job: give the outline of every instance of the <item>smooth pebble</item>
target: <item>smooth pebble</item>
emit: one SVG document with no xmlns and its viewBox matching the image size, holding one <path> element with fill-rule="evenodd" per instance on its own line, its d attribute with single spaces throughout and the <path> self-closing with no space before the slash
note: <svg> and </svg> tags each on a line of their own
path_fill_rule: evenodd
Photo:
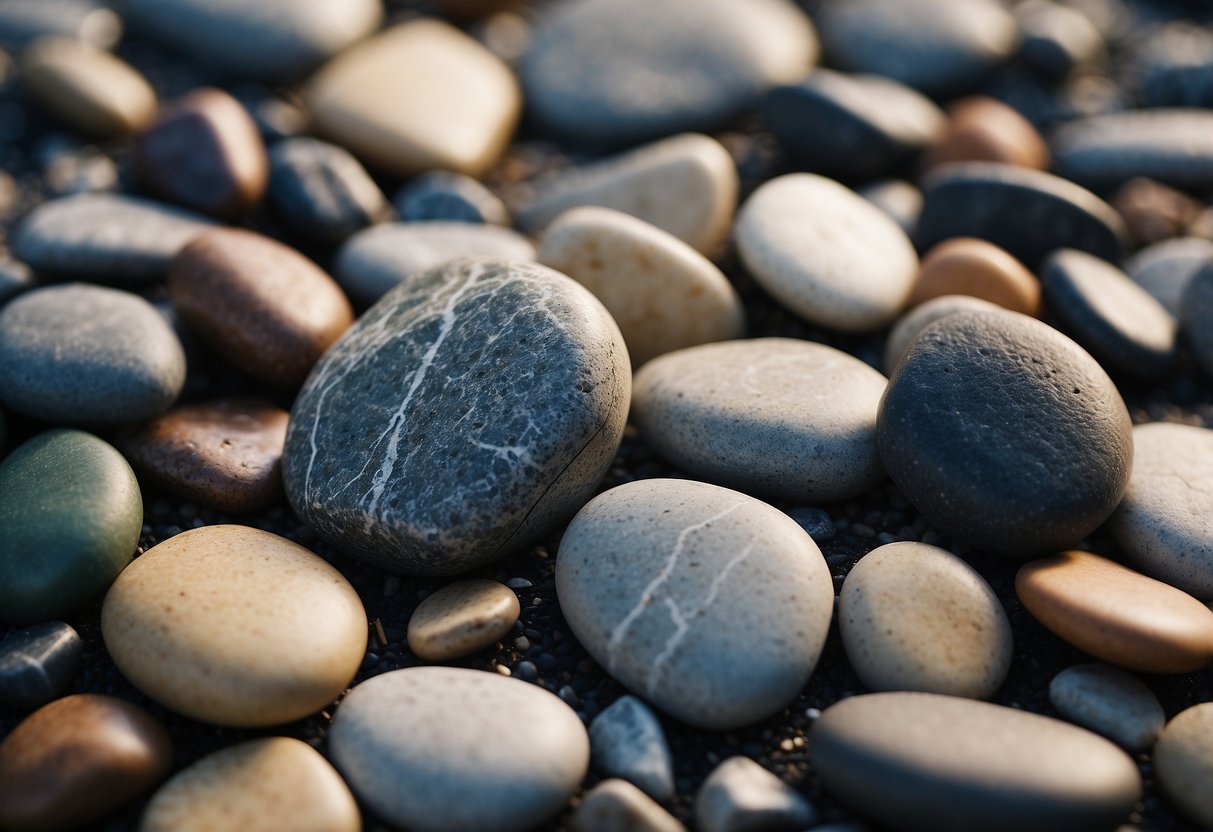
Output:
<svg viewBox="0 0 1213 832">
<path fill-rule="evenodd" d="M 890 331 L 885 348 L 883 368 L 886 375 L 891 377 L 910 348 L 915 338 L 931 324 L 949 315 L 961 312 L 982 312 L 995 311 L 1001 307 L 988 301 L 968 295 L 944 295 L 926 301 L 902 315 Z"/>
<path fill-rule="evenodd" d="M 968 295 L 980 298 L 1012 311 L 1034 316 L 1040 312 L 1042 290 L 1040 281 L 1025 266 L 1004 250 L 993 244 L 977 238 L 957 237 L 939 243 L 924 255 L 918 275 L 908 302 L 911 307 L 943 295 Z"/>
<path fill-rule="evenodd" d="M 340 242 L 356 232 L 387 219 L 391 210 L 383 193 L 358 160 L 344 148 L 308 137 L 295 137 L 279 142 L 270 149 L 268 199 L 275 210 L 297 234 L 330 242 Z"/>
<path fill-rule="evenodd" d="M 1213 241 L 1197 237 L 1182 237 L 1167 239 L 1145 247 L 1126 261 L 1123 271 L 1156 299 L 1174 316 L 1179 319 L 1183 294 L 1191 280 L 1206 262 L 1213 258 Z"/>
<path fill-rule="evenodd" d="M 38 40 L 23 52 L 20 60 L 22 84 L 35 100 L 66 125 L 96 139 L 106 139 L 140 130 L 152 120 L 156 111 L 156 96 L 146 79 L 131 66 L 104 50 L 75 39 L 52 37 Z"/>
<path fill-rule="evenodd" d="M 1096 663 L 1071 666 L 1056 675 L 1049 684 L 1049 701 L 1065 719 L 1104 735 L 1132 753 L 1148 752 L 1166 723 L 1164 711 L 1153 691 L 1133 675 L 1114 667 Z"/>
<path fill-rule="evenodd" d="M 700 832 L 746 832 L 750 830 L 793 831 L 812 826 L 817 819 L 817 812 L 805 797 L 747 756 L 734 756 L 724 760 L 708 776 L 696 794 L 694 808 L 696 827 Z"/>
<path fill-rule="evenodd" d="M 1183 189 L 1199 191 L 1213 187 L 1213 114 L 1203 109 L 1166 109 L 1152 108 L 1096 115 L 1071 121 L 1061 127 L 1052 139 L 1052 151 L 1057 169 L 1061 175 L 1092 189 L 1109 190 L 1135 177 L 1144 177 Z"/>
<path fill-rule="evenodd" d="M 610 777 L 621 778 L 637 786 L 655 800 L 666 804 L 674 797 L 674 787 L 671 752 L 659 720 L 649 707 L 636 697 L 626 693 L 597 715 L 589 725 L 589 734 L 594 767 Z"/>
<path fill-rule="evenodd" d="M 51 621 L 12 631 L 0 641 L 0 704 L 23 709 L 37 708 L 62 695 L 72 680 L 81 663 L 84 644 L 75 629 L 63 622 Z"/>
<path fill-rule="evenodd" d="M 574 832 L 685 832 L 685 827 L 650 797 L 626 780 L 608 779 L 598 784 L 585 795 L 570 819 L 570 825 Z"/>
<path fill-rule="evenodd" d="M 1193 706 L 1177 714 L 1165 727 L 1154 748 L 1154 769 L 1163 790 L 1188 817 L 1204 827 L 1213 827 L 1213 794 L 1207 786 L 1213 777 L 1213 703 L 1201 703 Z"/>
<path fill-rule="evenodd" d="M 407 222 L 437 221 L 479 223 L 504 226 L 511 226 L 509 211 L 501 200 L 483 184 L 464 174 L 438 170 L 416 177 L 400 190 L 393 199 L 393 204 L 402 221 Z"/>
<path fill-rule="evenodd" d="M 948 121 L 935 142 L 925 153 L 921 161 L 922 168 L 927 171 L 951 162 L 995 162 L 1031 169 L 1046 170 L 1050 161 L 1048 145 L 1032 123 L 1018 111 L 1000 100 L 986 96 L 976 95 L 956 100 L 947 107 Z"/>
<path fill-rule="evenodd" d="M 409 619 L 407 637 L 409 648 L 418 657 L 426 661 L 447 661 L 465 656 L 490 646 L 505 636 L 519 617 L 520 605 L 516 593 L 501 583 L 485 579 L 470 579 L 453 583 L 436 590 L 420 603 Z"/>
<path fill-rule="evenodd" d="M 1180 323 L 1181 331 L 1197 361 L 1209 376 L 1213 376 L 1213 265 L 1206 263 L 1192 278 L 1185 289 L 1181 303 Z"/>
</svg>

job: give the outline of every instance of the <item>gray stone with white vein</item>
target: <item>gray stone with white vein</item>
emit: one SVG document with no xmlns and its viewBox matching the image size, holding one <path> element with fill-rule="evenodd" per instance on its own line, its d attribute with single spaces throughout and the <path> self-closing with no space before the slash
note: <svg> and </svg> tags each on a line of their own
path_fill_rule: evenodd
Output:
<svg viewBox="0 0 1213 832">
<path fill-rule="evenodd" d="M 653 798 L 661 802 L 668 802 L 674 795 L 671 753 L 662 728 L 655 714 L 640 699 L 626 694 L 599 714 L 590 724 L 589 733 L 594 766 L 607 775 L 624 779 L 636 785 Z"/>
<path fill-rule="evenodd" d="M 701 787 L 695 799 L 695 818 L 699 832 L 754 832 L 758 830 L 797 832 L 815 823 L 817 813 L 807 799 L 749 757 L 735 756 L 725 760 L 710 774 Z"/>
</svg>

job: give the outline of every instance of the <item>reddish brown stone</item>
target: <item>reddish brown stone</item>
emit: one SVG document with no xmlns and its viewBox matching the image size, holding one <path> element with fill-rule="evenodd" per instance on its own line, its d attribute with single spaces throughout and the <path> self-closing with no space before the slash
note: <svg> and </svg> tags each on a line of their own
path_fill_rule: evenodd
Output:
<svg viewBox="0 0 1213 832">
<path fill-rule="evenodd" d="M 925 172 L 945 163 L 969 161 L 984 161 L 1005 163 L 1032 169 L 1045 170 L 1049 167 L 1049 154 L 1047 145 L 1035 127 L 1014 109 L 995 99 L 983 96 L 975 96 L 957 101 L 949 107 L 949 123 L 936 143 L 923 156 L 922 167 Z"/>
<path fill-rule="evenodd" d="M 947 240 L 936 245 L 925 255 L 908 303 L 913 306 L 943 295 L 967 295 L 980 298 L 1011 310 L 1035 316 L 1039 312 L 1041 300 L 1041 285 L 1035 276 L 1012 255 L 995 245 L 980 239 L 960 237 Z"/>
<path fill-rule="evenodd" d="M 1134 243 L 1142 246 L 1189 233 L 1189 227 L 1197 223 L 1203 207 L 1187 195 L 1161 183 L 1145 178 L 1134 178 L 1122 185 L 1112 197 L 1111 204 L 1122 217 Z"/>
</svg>

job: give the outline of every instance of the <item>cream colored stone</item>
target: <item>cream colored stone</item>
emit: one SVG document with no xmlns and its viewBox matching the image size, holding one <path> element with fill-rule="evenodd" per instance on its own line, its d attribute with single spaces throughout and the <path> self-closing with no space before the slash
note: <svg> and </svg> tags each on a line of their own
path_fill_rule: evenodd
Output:
<svg viewBox="0 0 1213 832">
<path fill-rule="evenodd" d="M 362 822 L 355 800 L 339 774 L 316 750 L 295 738 L 273 737 L 244 742 L 211 754 L 176 775 L 156 792 L 145 810 L 140 825 L 141 832 L 279 832 L 359 832 Z"/>
<path fill-rule="evenodd" d="M 450 25 L 437 20 L 423 19 L 397 25 L 337 56 L 320 70 L 303 94 L 317 130 L 371 164 L 393 174 L 407 176 L 434 169 L 445 169 L 477 176 L 489 170 L 508 143 L 521 112 L 522 100 L 518 84 L 509 68 L 483 46 Z"/>
<path fill-rule="evenodd" d="M 338 696 L 356 673 L 366 649 L 367 618 L 358 595 L 337 570 L 305 548 L 270 533 L 242 526 L 220 525 L 189 530 L 154 547 L 130 565 L 109 590 L 102 611 L 102 633 L 108 650 L 122 673 L 148 696 L 189 717 L 225 725 L 252 726 L 282 724 L 316 712 Z"/>
<path fill-rule="evenodd" d="M 453 583 L 434 592 L 420 603 L 408 622 L 408 647 L 420 658 L 429 661 L 442 661 L 458 658 L 492 645 L 508 633 L 520 614 L 520 604 L 514 591 L 495 581 L 484 579 L 470 579 Z"/>
<path fill-rule="evenodd" d="M 136 132 L 148 124 L 155 114 L 157 105 L 155 93 L 142 75 L 132 67 L 109 53 L 74 39 L 60 38 L 44 38 L 34 43 L 23 53 L 20 63 L 22 83 L 36 100 L 67 125 L 97 138 Z"/>
</svg>

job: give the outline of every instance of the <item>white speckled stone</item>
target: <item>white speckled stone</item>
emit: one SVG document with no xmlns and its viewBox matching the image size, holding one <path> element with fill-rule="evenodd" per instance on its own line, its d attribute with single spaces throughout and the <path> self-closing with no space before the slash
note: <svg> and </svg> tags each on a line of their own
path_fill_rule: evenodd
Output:
<svg viewBox="0 0 1213 832">
<path fill-rule="evenodd" d="M 817 820 L 817 813 L 806 798 L 750 758 L 736 755 L 718 765 L 704 782 L 696 796 L 694 810 L 697 829 L 701 832 L 748 832 L 752 830 L 800 830 L 812 825 Z"/>
<path fill-rule="evenodd" d="M 676 465 L 703 478 L 751 493 L 804 501 L 832 501 L 858 496 L 876 485 L 886 477 L 875 446 L 876 411 L 887 379 L 858 359 L 826 345 L 793 339 L 766 338 L 705 345 L 667 354 L 642 367 L 634 379 L 633 418 L 647 442 Z"/>
<path fill-rule="evenodd" d="M 624 695 L 594 718 L 589 727 L 592 754 L 595 767 L 608 775 L 630 781 L 656 800 L 667 803 L 674 795 L 671 753 L 659 720 L 643 701 L 631 695 Z"/>
<path fill-rule="evenodd" d="M 560 605 L 575 636 L 596 660 L 621 683 L 679 720 L 712 731 L 746 726 L 776 712 L 796 696 L 811 675 L 825 641 L 833 611 L 833 591 L 829 571 L 815 543 L 792 519 L 769 505 L 735 491 L 687 480 L 653 479 L 624 484 L 597 497 L 579 512 L 563 535 L 556 565 L 556 586 Z"/>
<path fill-rule="evenodd" d="M 514 591 L 503 584 L 488 579 L 470 579 L 449 584 L 426 597 L 418 606 L 409 620 L 407 636 L 409 647 L 418 657 L 428 661 L 444 661 L 468 655 L 491 645 L 507 634 L 520 615 L 520 604 Z"/>
<path fill-rule="evenodd" d="M 912 244 L 900 226 L 883 211 L 839 183 L 817 175 L 799 173 L 777 177 L 760 186 L 743 205 L 736 224 L 737 245 L 743 263 L 758 283 L 786 308 L 809 321 L 830 329 L 851 332 L 871 331 L 891 323 L 905 305 L 918 272 L 918 257 Z"/>
<path fill-rule="evenodd" d="M 991 302 L 967 295 L 944 295 L 922 303 L 904 314 L 891 329 L 886 344 L 884 356 L 884 368 L 886 375 L 891 377 L 901 360 L 908 352 L 913 341 L 922 330 L 939 319 L 958 312 L 969 312 L 992 311 L 1001 308 Z"/>
<path fill-rule="evenodd" d="M 1155 694 L 1142 682 L 1126 671 L 1105 664 L 1091 663 L 1067 668 L 1056 675 L 1049 685 L 1049 698 L 1053 705 L 1064 718 L 1107 737 L 1133 753 L 1148 751 L 1164 726 L 1165 714 Z"/>
<path fill-rule="evenodd" d="M 625 780 L 609 779 L 600 783 L 585 796 L 571 818 L 571 826 L 574 832 L 685 832 L 685 827 L 641 790 Z"/>
<path fill-rule="evenodd" d="M 723 273 L 705 257 L 674 236 L 642 220 L 608 208 L 586 206 L 573 209 L 558 217 L 546 230 L 538 252 L 539 261 L 575 279 L 598 297 L 619 325 L 634 366 L 640 366 L 656 356 L 690 346 L 742 337 L 746 324 L 741 300 Z"/>
<path fill-rule="evenodd" d="M 1213 778 L 1213 703 L 1202 703 L 1189 708 L 1176 715 L 1165 727 L 1154 748 L 1154 766 L 1156 775 L 1164 791 L 1182 810 L 1187 816 L 1205 828 L 1213 827 L 1213 791 L 1208 787 Z"/>
<path fill-rule="evenodd" d="M 539 687 L 486 672 L 461 668 L 419 667 L 384 673 L 356 687 L 341 703 L 328 736 L 333 761 L 365 805 L 390 824 L 421 832 L 469 832 L 487 829 L 509 832 L 533 828 L 561 810 L 581 783 L 589 764 L 589 741 L 580 719 L 564 702 Z"/>
</svg>

